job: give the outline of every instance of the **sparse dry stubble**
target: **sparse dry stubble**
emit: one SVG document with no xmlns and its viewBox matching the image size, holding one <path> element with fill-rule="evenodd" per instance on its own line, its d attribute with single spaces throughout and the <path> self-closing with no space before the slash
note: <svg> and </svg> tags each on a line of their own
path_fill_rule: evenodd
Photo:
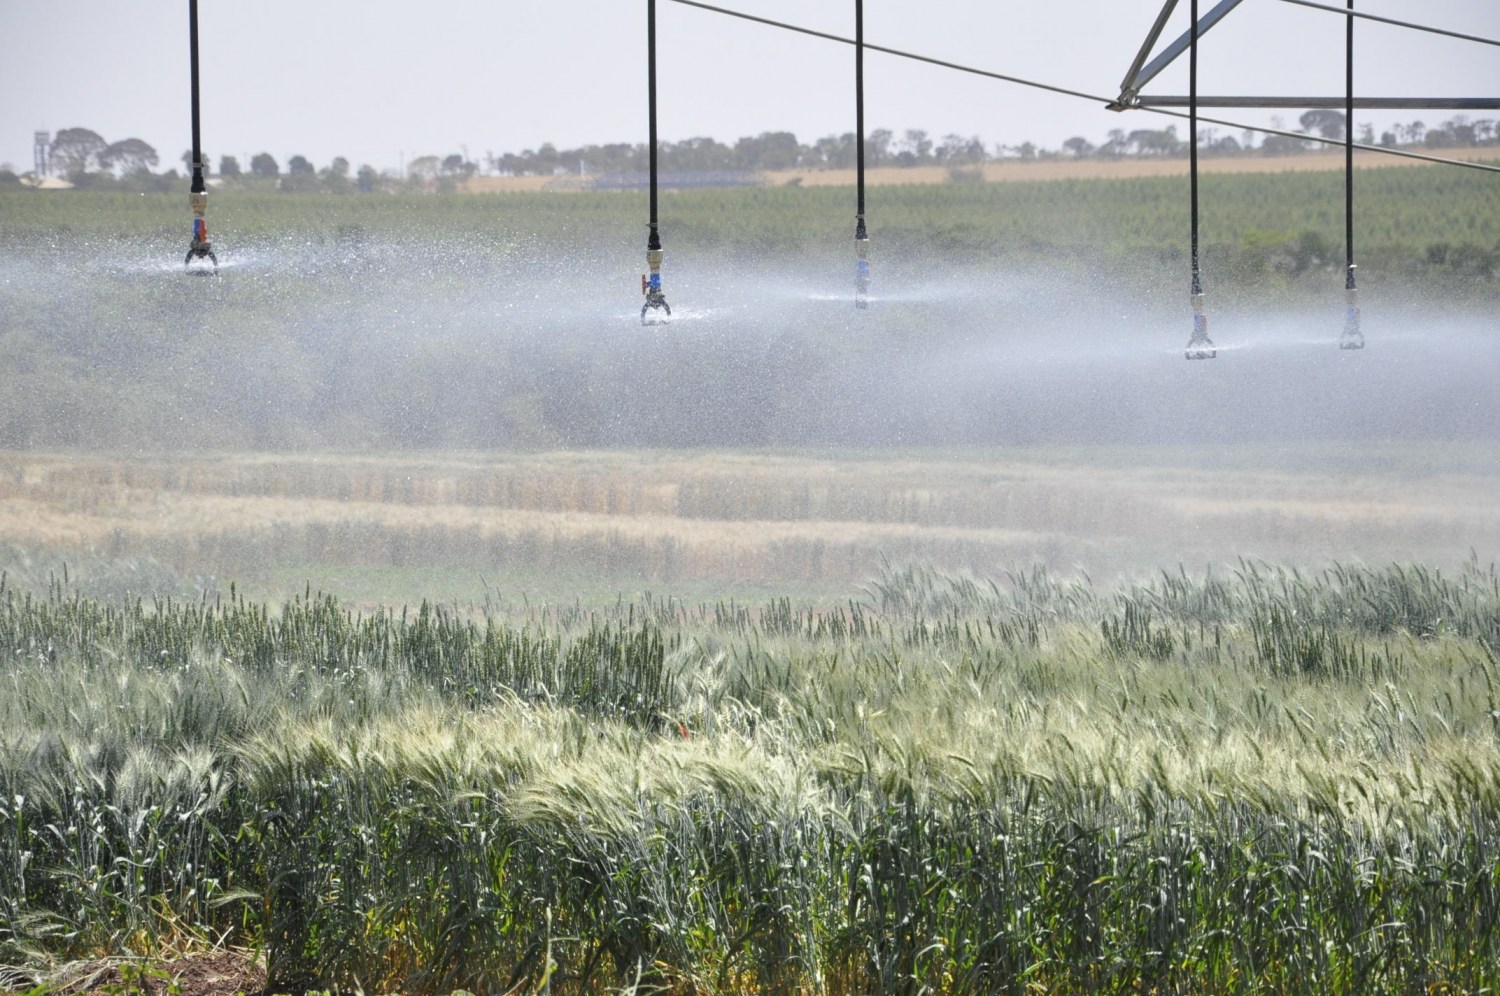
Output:
<svg viewBox="0 0 1500 996">
<path fill-rule="evenodd" d="M 1487 510 L 1497 482 L 1482 462 L 1473 473 L 1412 474 L 1399 462 L 1373 458 L 1357 471 L 1291 468 L 1262 453 L 1219 469 L 1184 468 L 1167 451 L 817 456 L 761 453 L 646 454 L 630 452 L 390 456 L 237 455 L 151 459 L 92 455 L 0 455 L 0 540 L 43 548 L 154 556 L 174 566 L 233 578 L 272 564 L 409 565 L 574 570 L 648 580 L 715 579 L 861 581 L 886 560 L 919 560 L 944 568 L 992 571 L 1035 561 L 1107 577 L 1173 564 L 1232 563 L 1241 556 L 1315 563 L 1336 559 L 1417 558 L 1440 566 L 1497 546 L 1500 528 Z"/>
</svg>

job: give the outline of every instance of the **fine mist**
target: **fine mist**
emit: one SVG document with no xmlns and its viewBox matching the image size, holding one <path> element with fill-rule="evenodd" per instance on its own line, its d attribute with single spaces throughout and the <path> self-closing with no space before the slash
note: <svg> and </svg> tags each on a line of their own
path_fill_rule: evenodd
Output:
<svg viewBox="0 0 1500 996">
<path fill-rule="evenodd" d="M 665 276 L 671 323 L 642 328 L 636 284 L 642 254 L 627 246 L 555 246 L 538 238 L 475 240 L 430 233 L 376 240 L 356 231 L 332 241 L 270 240 L 224 247 L 219 277 L 186 277 L 168 247 L 133 242 L 102 244 L 77 261 L 45 246 L 0 256 L 0 300 L 8 369 L 0 443 L 8 447 L 99 447 L 134 450 L 689 447 L 906 447 L 1353 442 L 1375 440 L 1494 441 L 1500 426 L 1500 344 L 1485 308 L 1413 303 L 1403 291 L 1373 284 L 1363 291 L 1366 350 L 1339 351 L 1343 290 L 1292 300 L 1238 287 L 1231 300 L 1216 299 L 1210 274 L 1208 311 L 1218 359 L 1190 363 L 1182 356 L 1191 321 L 1183 279 L 1125 260 L 1112 271 L 967 260 L 955 263 L 875 241 L 873 298 L 867 311 L 852 307 L 852 250 L 750 255 L 696 247 L 668 251 Z"/>
</svg>

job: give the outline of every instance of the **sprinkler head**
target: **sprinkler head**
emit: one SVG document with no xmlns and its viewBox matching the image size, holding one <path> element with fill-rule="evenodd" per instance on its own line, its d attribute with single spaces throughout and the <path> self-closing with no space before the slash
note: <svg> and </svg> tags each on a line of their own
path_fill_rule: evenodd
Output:
<svg viewBox="0 0 1500 996">
<path fill-rule="evenodd" d="M 855 308 L 864 309 L 868 307 L 868 298 L 870 283 L 870 266 L 868 258 L 869 238 L 861 238 L 856 240 L 857 252 L 855 290 Z"/>
<path fill-rule="evenodd" d="M 1203 295 L 1195 292 L 1192 296 L 1194 315 L 1193 333 L 1186 347 L 1185 356 L 1187 360 L 1204 360 L 1216 358 L 1216 349 L 1207 333 L 1208 321 L 1203 309 Z"/>
<path fill-rule="evenodd" d="M 185 270 L 189 275 L 208 276 L 217 276 L 219 271 L 217 260 L 208 242 L 195 242 L 190 245 L 185 258 Z M 208 265 L 194 266 L 195 261 L 207 261 Z"/>
<path fill-rule="evenodd" d="M 671 314 L 671 310 L 664 296 L 659 292 L 655 294 L 648 294 L 647 299 L 642 308 L 641 314 L 642 326 L 649 326 L 667 324 Z M 662 314 L 657 314 L 658 310 Z"/>
<path fill-rule="evenodd" d="M 193 232 L 185 262 L 187 273 L 199 275 L 218 275 L 218 264 L 214 255 L 206 221 L 207 195 L 202 188 L 201 171 L 195 174 L 194 189 L 190 190 L 189 202 L 193 217 Z M 192 266 L 195 260 L 208 260 L 212 268 Z"/>
<path fill-rule="evenodd" d="M 1343 350 L 1359 350 L 1365 348 L 1365 339 L 1360 328 L 1360 316 L 1358 307 L 1352 307 L 1347 310 L 1344 327 L 1340 337 L 1339 348 Z"/>
<path fill-rule="evenodd" d="M 641 312 L 642 326 L 663 324 L 670 318 L 671 310 L 665 298 L 659 270 L 663 260 L 664 252 L 659 249 L 650 249 L 647 254 L 650 273 L 642 276 L 642 289 L 645 299 Z"/>
<path fill-rule="evenodd" d="M 1353 286 L 1353 264 L 1349 268 L 1349 283 L 1346 289 L 1346 309 L 1345 320 L 1339 343 L 1340 350 L 1359 350 L 1364 348 L 1365 340 L 1360 327 L 1360 308 L 1358 302 L 1357 291 Z"/>
</svg>

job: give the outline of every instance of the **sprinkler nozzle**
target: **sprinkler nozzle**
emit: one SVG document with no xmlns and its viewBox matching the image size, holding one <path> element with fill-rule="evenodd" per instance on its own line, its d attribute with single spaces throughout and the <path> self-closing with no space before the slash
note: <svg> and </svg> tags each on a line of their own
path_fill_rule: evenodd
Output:
<svg viewBox="0 0 1500 996">
<path fill-rule="evenodd" d="M 660 271 L 665 252 L 659 248 L 648 248 L 647 257 L 649 274 L 642 274 L 642 288 L 645 299 L 641 313 L 642 325 L 658 324 L 671 316 L 671 310 L 664 296 Z M 650 313 L 659 310 L 663 312 L 662 316 L 651 315 Z"/>
<path fill-rule="evenodd" d="M 193 216 L 193 227 L 192 236 L 185 260 L 185 267 L 191 272 L 218 273 L 217 259 L 213 252 L 206 221 L 207 193 L 201 188 L 201 173 L 195 176 L 194 189 L 190 191 L 189 201 Z M 195 269 L 191 266 L 195 259 L 200 260 L 207 259 L 212 265 L 211 271 L 201 268 Z"/>
<path fill-rule="evenodd" d="M 862 309 L 868 307 L 868 297 L 870 282 L 870 266 L 868 256 L 869 240 L 867 236 L 859 236 L 856 240 L 857 257 L 856 261 L 855 300 L 855 307 Z"/>
<path fill-rule="evenodd" d="M 1203 305 L 1203 294 L 1196 290 L 1191 296 L 1193 311 L 1193 332 L 1186 347 L 1185 356 L 1188 360 L 1202 360 L 1216 358 L 1216 349 L 1207 332 L 1208 322 Z"/>
<path fill-rule="evenodd" d="M 1344 324 L 1339 344 L 1341 350 L 1356 350 L 1365 348 L 1365 340 L 1360 327 L 1360 310 L 1357 290 L 1353 285 L 1353 266 L 1350 266 L 1346 293 L 1346 310 Z"/>
</svg>

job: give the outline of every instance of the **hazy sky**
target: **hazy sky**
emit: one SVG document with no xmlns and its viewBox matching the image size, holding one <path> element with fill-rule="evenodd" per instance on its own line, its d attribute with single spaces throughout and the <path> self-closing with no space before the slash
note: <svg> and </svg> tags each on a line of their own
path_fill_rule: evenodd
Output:
<svg viewBox="0 0 1500 996">
<path fill-rule="evenodd" d="M 646 139 L 644 0 L 262 0 L 236 3 L 200 0 L 203 149 L 212 157 L 270 152 L 282 163 L 299 153 L 321 167 L 336 155 L 387 170 L 420 155 L 467 151 L 470 159 L 552 143 L 562 147 Z M 186 3 L 181 0 L 0 0 L 0 162 L 30 169 L 34 131 L 88 126 L 110 141 L 136 136 L 157 147 L 165 170 L 191 145 Z M 802 141 L 853 130 L 853 48 L 658 0 L 659 120 L 664 141 L 707 135 L 723 141 L 771 130 L 793 130 Z M 1111 97 L 1162 5 L 1160 0 L 865 0 L 866 41 Z M 1053 149 L 1074 134 L 1099 143 L 1111 128 L 1161 127 L 1170 120 L 1140 112 L 1114 114 L 1099 105 L 873 53 L 866 53 L 866 127 L 978 135 L 991 146 L 1028 140 Z M 1200 90 L 1205 93 L 1341 95 L 1343 88 L 1343 17 L 1277 0 L 1246 0 L 1200 43 Z M 1500 48 L 1360 21 L 1356 43 L 1356 90 L 1371 96 L 1494 96 L 1500 93 Z M 1500 38 L 1500 0 L 1358 0 L 1359 11 Z M 853 4 L 847 0 L 722 0 L 722 6 L 852 36 Z M 1356 114 L 1356 121 L 1442 121 L 1453 111 Z M 1186 92 L 1185 57 L 1146 91 Z M 1212 112 L 1256 123 L 1270 123 L 1273 111 Z M 1182 0 L 1165 37 L 1187 30 L 1188 2 Z M 1280 111 L 1283 120 L 1294 129 L 1299 111 Z"/>
</svg>

